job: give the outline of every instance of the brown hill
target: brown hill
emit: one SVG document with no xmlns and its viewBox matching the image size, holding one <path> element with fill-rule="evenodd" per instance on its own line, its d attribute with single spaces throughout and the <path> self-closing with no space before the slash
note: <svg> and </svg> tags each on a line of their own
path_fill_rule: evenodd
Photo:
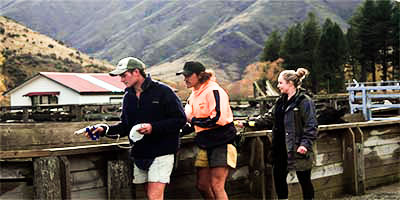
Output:
<svg viewBox="0 0 400 200">
<path fill-rule="evenodd" d="M 0 16 L 0 96 L 0 105 L 7 105 L 8 101 L 1 94 L 19 84 L 28 78 L 41 71 L 70 72 L 107 72 L 113 66 L 106 61 L 95 59 L 75 49 L 66 46 L 62 41 L 58 41 L 30 29 L 13 20 Z"/>
<path fill-rule="evenodd" d="M 177 0 L 173 1 L 125 0 L 100 0 L 92 1 L 76 0 L 72 1 L 24 0 L 5 0 L 0 2 L 0 14 L 10 17 L 30 27 L 54 38 L 60 39 L 74 47 L 93 56 L 115 63 L 122 57 L 131 56 L 139 57 L 152 68 L 152 72 L 163 77 L 168 80 L 179 80 L 174 73 L 182 67 L 182 63 L 189 60 L 197 60 L 216 70 L 218 80 L 226 80 L 230 82 L 243 79 L 244 68 L 250 64 L 258 61 L 268 35 L 274 30 L 284 33 L 289 26 L 304 20 L 309 12 L 314 12 L 321 24 L 328 17 L 334 22 L 338 23 L 344 30 L 348 27 L 347 19 L 363 0 L 325 0 L 321 1 L 299 0 L 222 0 Z"/>
</svg>

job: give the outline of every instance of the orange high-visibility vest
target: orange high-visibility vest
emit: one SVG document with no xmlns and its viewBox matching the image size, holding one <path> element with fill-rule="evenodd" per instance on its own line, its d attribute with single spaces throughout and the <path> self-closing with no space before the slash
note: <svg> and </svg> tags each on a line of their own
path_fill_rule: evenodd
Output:
<svg viewBox="0 0 400 200">
<path fill-rule="evenodd" d="M 212 80 L 208 80 L 207 82 L 203 83 L 199 89 L 193 90 L 191 94 L 185 107 L 185 112 L 189 121 L 192 121 L 192 119 L 196 118 L 196 122 L 200 121 L 201 125 L 195 125 L 200 123 L 195 123 L 194 126 L 196 134 L 201 131 L 207 130 L 228 124 L 233 122 L 233 114 L 229 102 L 229 97 L 225 90 L 220 87 L 216 82 Z"/>
</svg>

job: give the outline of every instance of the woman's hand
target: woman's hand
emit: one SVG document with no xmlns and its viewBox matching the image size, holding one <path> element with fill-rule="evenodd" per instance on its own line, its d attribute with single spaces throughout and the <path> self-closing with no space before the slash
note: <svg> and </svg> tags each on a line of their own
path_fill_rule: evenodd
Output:
<svg viewBox="0 0 400 200">
<path fill-rule="evenodd" d="M 307 151 L 308 151 L 306 147 L 303 146 L 299 146 L 297 150 L 297 153 L 302 154 L 303 154 L 303 155 L 307 153 Z"/>
</svg>

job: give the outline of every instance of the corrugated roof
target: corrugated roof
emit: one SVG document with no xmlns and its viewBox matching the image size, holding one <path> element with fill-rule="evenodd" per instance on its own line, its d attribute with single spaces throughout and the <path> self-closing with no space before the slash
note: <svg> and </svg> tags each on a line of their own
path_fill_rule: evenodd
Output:
<svg viewBox="0 0 400 200">
<path fill-rule="evenodd" d="M 107 74 L 97 73 L 73 73 L 51 72 L 40 72 L 40 74 L 54 81 L 80 93 L 95 93 L 99 92 L 103 93 L 112 92 L 123 92 L 126 86 L 121 82 L 118 76 L 113 77 Z"/>
</svg>

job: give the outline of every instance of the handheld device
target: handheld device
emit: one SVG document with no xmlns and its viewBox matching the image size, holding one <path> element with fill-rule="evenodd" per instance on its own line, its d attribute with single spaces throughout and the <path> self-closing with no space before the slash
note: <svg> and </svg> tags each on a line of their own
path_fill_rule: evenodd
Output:
<svg viewBox="0 0 400 200">
<path fill-rule="evenodd" d="M 94 126 L 87 126 L 87 127 L 80 129 L 74 132 L 75 135 L 79 135 L 84 133 L 87 132 L 92 140 L 96 140 L 99 139 L 99 135 L 98 133 L 94 134 L 93 135 L 92 130 L 94 130 L 98 127 Z"/>
</svg>

